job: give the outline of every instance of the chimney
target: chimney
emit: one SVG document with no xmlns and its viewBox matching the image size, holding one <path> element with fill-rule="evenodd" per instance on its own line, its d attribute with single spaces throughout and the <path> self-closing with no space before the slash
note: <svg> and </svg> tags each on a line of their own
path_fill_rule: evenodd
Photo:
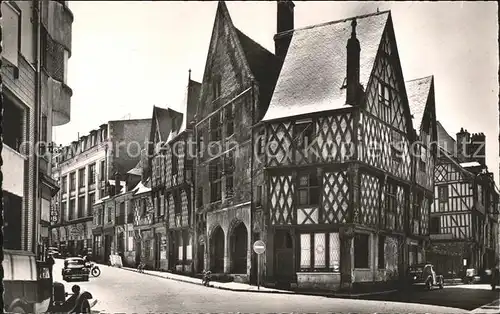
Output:
<svg viewBox="0 0 500 314">
<path fill-rule="evenodd" d="M 281 0 L 277 2 L 277 33 L 274 37 L 275 43 L 275 54 L 280 60 L 280 68 L 283 63 L 290 43 L 292 38 L 292 32 L 284 34 L 281 33 L 285 32 L 290 31 L 294 29 L 294 5 L 293 1 L 285 0 Z"/>
<path fill-rule="evenodd" d="M 468 158 L 470 157 L 466 155 L 469 153 L 467 148 L 470 141 L 470 135 L 466 129 L 465 131 L 462 127 L 460 131 L 456 134 L 457 144 L 457 149 L 456 151 L 457 157 L 464 156 Z"/>
<path fill-rule="evenodd" d="M 485 167 L 486 163 L 486 149 L 485 145 L 486 141 L 484 133 L 478 133 L 476 134 L 472 134 L 471 138 L 470 139 L 470 143 L 468 146 L 468 154 L 470 159 L 478 162 Z"/>
<path fill-rule="evenodd" d="M 353 106 L 358 105 L 358 101 L 360 98 L 360 45 L 359 41 L 356 36 L 356 29 L 357 23 L 356 19 L 353 19 L 351 25 L 352 27 L 351 36 L 348 40 L 347 45 L 347 67 L 346 71 L 347 73 L 346 78 L 347 88 L 346 103 Z"/>
<path fill-rule="evenodd" d="M 277 4 L 277 34 L 294 29 L 294 5 L 293 1 L 285 0 L 280 0 Z"/>
</svg>

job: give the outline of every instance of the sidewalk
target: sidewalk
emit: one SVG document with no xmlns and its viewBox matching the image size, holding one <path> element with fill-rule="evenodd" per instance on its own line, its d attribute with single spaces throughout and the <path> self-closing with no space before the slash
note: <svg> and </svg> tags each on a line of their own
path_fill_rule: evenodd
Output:
<svg viewBox="0 0 500 314">
<path fill-rule="evenodd" d="M 211 281 L 210 286 L 218 289 L 241 292 L 271 293 L 284 294 L 294 294 L 343 298 L 357 298 L 370 295 L 377 295 L 395 292 L 396 290 L 383 291 L 359 293 L 336 293 L 332 292 L 330 293 L 311 291 L 304 291 L 282 290 L 263 287 L 261 286 L 259 290 L 257 286 L 241 283 L 232 282 L 224 283 L 215 281 Z M 177 281 L 200 285 L 202 286 L 201 279 L 167 272 L 144 270 L 144 274 Z M 138 272 L 135 268 L 122 267 L 122 269 L 129 271 Z"/>
<path fill-rule="evenodd" d="M 472 314 L 499 314 L 500 312 L 500 300 L 497 300 L 482 306 L 470 312 Z"/>
<path fill-rule="evenodd" d="M 292 294 L 295 292 L 291 291 L 274 289 L 263 287 L 261 286 L 259 290 L 257 286 L 242 283 L 238 283 L 234 282 L 224 283 L 214 281 L 210 281 L 210 286 L 216 288 L 224 290 L 236 291 L 243 292 L 252 292 L 271 293 Z M 158 271 L 144 270 L 144 274 L 177 281 L 200 285 L 202 285 L 201 279 L 191 277 L 187 276 Z M 125 267 L 122 267 L 122 269 L 129 271 L 137 272 L 137 269 Z"/>
</svg>

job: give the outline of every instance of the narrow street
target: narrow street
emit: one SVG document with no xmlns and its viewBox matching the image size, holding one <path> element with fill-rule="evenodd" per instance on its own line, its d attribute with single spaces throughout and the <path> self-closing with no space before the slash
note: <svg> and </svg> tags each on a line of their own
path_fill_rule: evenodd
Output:
<svg viewBox="0 0 500 314">
<path fill-rule="evenodd" d="M 307 312 L 324 313 L 410 313 L 469 313 L 465 310 L 429 305 L 377 301 L 342 299 L 329 298 L 312 296 L 254 293 L 232 292 L 185 283 L 156 277 L 116 268 L 99 265 L 102 271 L 101 277 L 91 278 L 89 282 L 75 282 L 65 283 L 66 289 L 70 291 L 72 284 L 79 284 L 83 290 L 90 291 L 98 302 L 93 309 L 93 313 L 162 313 L 167 312 L 188 313 L 227 313 L 236 312 L 259 313 Z M 54 268 L 54 276 L 56 281 L 62 282 L 61 276 L 62 260 L 58 259 Z"/>
</svg>

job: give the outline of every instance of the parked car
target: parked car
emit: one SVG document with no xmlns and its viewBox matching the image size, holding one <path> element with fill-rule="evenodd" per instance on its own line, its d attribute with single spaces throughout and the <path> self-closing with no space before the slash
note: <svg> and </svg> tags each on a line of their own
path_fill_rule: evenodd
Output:
<svg viewBox="0 0 500 314">
<path fill-rule="evenodd" d="M 85 263 L 84 259 L 80 257 L 69 257 L 71 258 L 66 258 L 64 262 L 64 266 L 62 270 L 62 276 L 63 280 L 67 281 L 71 280 L 78 279 L 86 281 L 89 281 L 89 270 Z"/>
<path fill-rule="evenodd" d="M 73 286 L 71 297 L 67 299 L 68 293 L 66 293 L 64 285 L 58 282 L 54 282 L 50 272 L 50 265 L 45 261 L 36 260 L 35 253 L 4 249 L 3 270 L 3 279 L 4 289 L 2 313 L 59 313 L 63 314 L 76 313 L 91 313 L 91 308 L 96 304 L 97 300 L 89 301 L 94 298 L 89 292 L 81 290 L 77 285 Z"/>
<path fill-rule="evenodd" d="M 427 290 L 431 290 L 434 285 L 442 289 L 444 285 L 444 279 L 442 275 L 437 275 L 432 264 L 428 263 L 422 263 L 420 264 L 416 264 L 409 267 L 408 272 L 408 280 L 410 285 L 424 286 Z"/>
</svg>

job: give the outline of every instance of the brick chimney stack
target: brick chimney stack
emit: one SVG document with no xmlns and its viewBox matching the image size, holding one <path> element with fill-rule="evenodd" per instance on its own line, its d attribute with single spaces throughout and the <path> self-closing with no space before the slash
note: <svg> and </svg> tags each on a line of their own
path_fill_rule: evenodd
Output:
<svg viewBox="0 0 500 314">
<path fill-rule="evenodd" d="M 277 3 L 277 33 L 274 37 L 275 43 L 275 54 L 280 60 L 280 69 L 283 63 L 291 41 L 293 35 L 291 32 L 284 34 L 283 33 L 294 29 L 294 5 L 293 1 L 285 0 L 279 0 Z"/>
<path fill-rule="evenodd" d="M 457 147 L 456 152 L 457 156 L 464 156 L 468 158 L 471 156 L 467 156 L 468 152 L 468 151 L 467 147 L 470 142 L 470 135 L 466 129 L 461 128 L 460 133 L 459 131 L 456 135 Z"/>
<path fill-rule="evenodd" d="M 473 133 L 470 139 L 470 143 L 468 148 L 468 152 L 469 158 L 478 162 L 482 165 L 486 165 L 486 147 L 485 145 L 486 141 L 485 134 L 483 133 Z"/>
<path fill-rule="evenodd" d="M 356 36 L 356 29 L 357 23 L 356 19 L 353 19 L 351 25 L 351 36 L 348 40 L 347 45 L 347 67 L 346 71 L 347 73 L 346 78 L 347 88 L 346 103 L 353 106 L 358 105 L 358 101 L 360 98 L 360 45 L 359 41 Z"/>
</svg>

